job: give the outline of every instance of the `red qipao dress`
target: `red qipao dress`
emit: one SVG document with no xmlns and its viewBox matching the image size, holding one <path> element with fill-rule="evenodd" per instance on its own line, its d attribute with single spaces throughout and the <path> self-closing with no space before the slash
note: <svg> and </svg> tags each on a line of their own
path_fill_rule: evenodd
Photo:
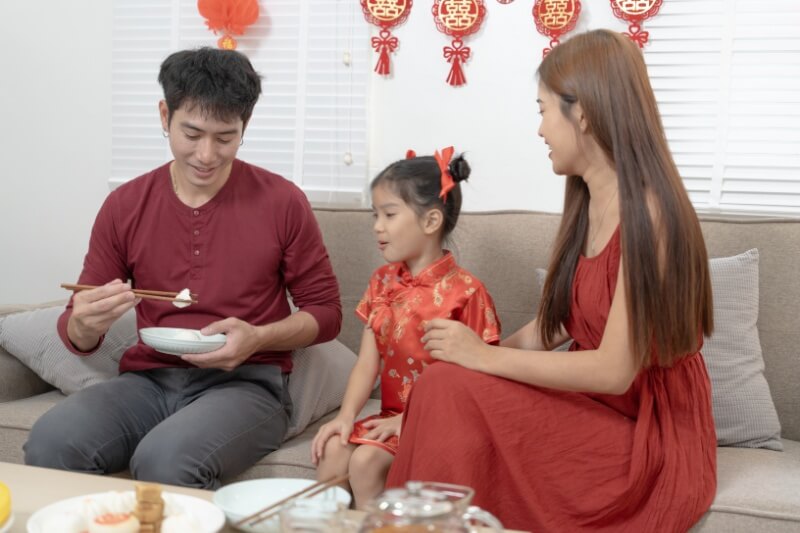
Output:
<svg viewBox="0 0 800 533">
<path fill-rule="evenodd" d="M 385 264 L 373 273 L 368 287 L 355 312 L 374 333 L 382 364 L 381 375 L 381 413 L 356 422 L 349 442 L 379 446 L 393 454 L 397 452 L 399 440 L 395 435 L 383 442 L 362 438 L 371 430 L 362 425 L 368 420 L 395 416 L 403 412 L 411 388 L 428 364 L 435 362 L 424 349 L 421 341 L 426 321 L 436 318 L 448 318 L 460 321 L 475 331 L 488 343 L 499 343 L 500 329 L 492 299 L 482 283 L 470 273 L 457 265 L 451 253 L 446 251 L 443 257 L 424 269 L 414 277 L 403 262 Z"/>
<path fill-rule="evenodd" d="M 669 368 L 653 367 L 641 370 L 629 390 L 622 395 L 564 392 L 527 385 L 443 363 L 433 365 L 415 387 L 410 398 L 402 432 L 403 444 L 390 470 L 387 486 L 401 486 L 407 480 L 441 481 L 471 486 L 477 491 L 473 502 L 496 515 L 506 527 L 541 532 L 684 532 L 690 528 L 710 506 L 716 490 L 716 437 L 712 415 L 710 383 L 700 352 L 686 356 Z M 602 337 L 614 293 L 620 261 L 619 229 L 598 257 L 580 258 L 574 280 L 570 317 L 565 326 L 573 340 L 571 350 L 597 349 Z"/>
</svg>

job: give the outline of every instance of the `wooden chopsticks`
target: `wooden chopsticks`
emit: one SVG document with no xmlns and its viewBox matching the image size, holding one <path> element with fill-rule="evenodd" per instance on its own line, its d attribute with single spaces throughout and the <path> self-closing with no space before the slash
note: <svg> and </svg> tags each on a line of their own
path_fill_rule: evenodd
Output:
<svg viewBox="0 0 800 533">
<path fill-rule="evenodd" d="M 195 304 L 199 302 L 196 299 L 197 295 L 194 293 L 190 293 L 190 299 L 178 298 L 177 297 L 179 293 L 175 292 L 137 289 L 133 289 L 133 293 L 139 297 L 148 299 Z M 63 283 L 59 286 L 62 288 L 76 292 L 97 288 L 97 286 L 90 285 L 70 284 Z"/>
<path fill-rule="evenodd" d="M 281 500 L 261 509 L 250 515 L 245 517 L 233 524 L 236 527 L 244 525 L 252 526 L 270 518 L 279 512 L 282 506 L 292 500 L 299 498 L 310 498 L 343 482 L 349 478 L 349 473 L 341 476 L 332 478 L 326 481 L 320 481 L 309 486 Z"/>
</svg>

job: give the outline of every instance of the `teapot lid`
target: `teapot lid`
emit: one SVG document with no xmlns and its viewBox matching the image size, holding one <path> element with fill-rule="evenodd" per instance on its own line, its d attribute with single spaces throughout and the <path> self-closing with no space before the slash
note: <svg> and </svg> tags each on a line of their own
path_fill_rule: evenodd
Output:
<svg viewBox="0 0 800 533">
<path fill-rule="evenodd" d="M 471 498 L 471 490 L 465 487 L 433 483 L 425 483 L 417 481 L 408 481 L 405 488 L 397 488 L 385 490 L 373 506 L 379 511 L 393 516 L 413 518 L 431 518 L 450 514 L 456 509 L 457 503 L 467 497 Z M 446 490 L 451 488 L 460 490 Z"/>
</svg>

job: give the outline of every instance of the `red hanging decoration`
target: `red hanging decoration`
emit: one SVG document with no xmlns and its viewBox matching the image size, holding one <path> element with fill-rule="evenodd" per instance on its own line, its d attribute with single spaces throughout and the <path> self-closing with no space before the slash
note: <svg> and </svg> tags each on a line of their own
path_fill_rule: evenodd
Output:
<svg viewBox="0 0 800 533">
<path fill-rule="evenodd" d="M 641 47 L 642 49 L 649 39 L 649 32 L 641 30 L 640 23 L 646 19 L 655 16 L 658 12 L 662 4 L 662 0 L 610 0 L 613 11 L 616 17 L 629 22 L 629 32 L 622 32 Z"/>
<path fill-rule="evenodd" d="M 372 37 L 371 42 L 372 46 L 380 56 L 374 70 L 377 74 L 386 76 L 390 74 L 390 58 L 389 54 L 394 52 L 398 45 L 398 39 L 391 35 L 389 28 L 403 23 L 407 18 L 412 7 L 413 0 L 360 0 L 364 16 L 369 23 L 379 26 L 381 30 L 378 37 Z"/>
<path fill-rule="evenodd" d="M 560 43 L 559 38 L 563 35 L 574 29 L 580 14 L 581 8 L 580 0 L 536 0 L 534 4 L 532 12 L 538 33 L 550 38 L 549 47 L 543 48 L 543 58 L 554 47 Z"/>
<path fill-rule="evenodd" d="M 482 0 L 435 0 L 432 11 L 437 28 L 445 34 L 453 36 L 452 47 L 447 46 L 443 48 L 444 56 L 452 66 L 446 81 L 452 86 L 459 86 L 465 84 L 466 80 L 461 65 L 469 59 L 471 52 L 469 47 L 464 46 L 462 38 L 478 31 L 486 14 L 486 9 Z"/>
<path fill-rule="evenodd" d="M 199 13 L 206 19 L 206 25 L 215 35 L 220 31 L 224 35 L 217 40 L 218 48 L 230 50 L 236 49 L 238 43 L 231 34 L 240 35 L 244 34 L 246 28 L 257 20 L 259 15 L 259 8 L 257 0 L 198 0 L 197 5 Z"/>
</svg>

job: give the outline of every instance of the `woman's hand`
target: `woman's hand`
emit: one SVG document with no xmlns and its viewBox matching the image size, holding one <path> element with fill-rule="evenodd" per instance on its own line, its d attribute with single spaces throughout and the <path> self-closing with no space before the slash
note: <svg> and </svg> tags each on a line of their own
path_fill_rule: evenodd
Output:
<svg viewBox="0 0 800 533">
<path fill-rule="evenodd" d="M 320 427 L 312 442 L 311 449 L 311 457 L 313 465 L 317 465 L 324 454 L 324 449 L 328 440 L 338 434 L 339 435 L 342 446 L 346 446 L 353 430 L 354 422 L 352 419 L 338 415 L 337 417 Z"/>
<path fill-rule="evenodd" d="M 434 319 L 425 324 L 425 333 L 421 340 L 424 344 L 424 347 L 434 359 L 455 363 L 474 370 L 480 370 L 481 362 L 487 355 L 489 347 L 475 332 L 462 323 L 457 321 L 444 319 Z"/>
<path fill-rule="evenodd" d="M 395 435 L 399 437 L 401 428 L 402 414 L 391 417 L 369 420 L 363 423 L 363 426 L 371 430 L 363 436 L 363 438 L 376 441 L 383 442 Z"/>
</svg>

